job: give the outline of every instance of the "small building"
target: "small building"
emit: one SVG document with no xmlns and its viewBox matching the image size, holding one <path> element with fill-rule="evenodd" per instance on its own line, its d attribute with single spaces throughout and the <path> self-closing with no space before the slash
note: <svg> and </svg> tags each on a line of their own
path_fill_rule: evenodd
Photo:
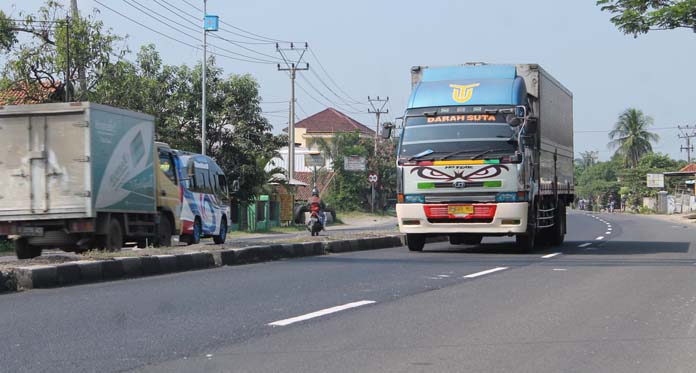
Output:
<svg viewBox="0 0 696 373">
<path fill-rule="evenodd" d="M 319 155 L 321 150 L 316 139 L 322 139 L 327 142 L 331 142 L 337 133 L 347 133 L 358 132 L 362 138 L 374 138 L 376 132 L 345 114 L 333 108 L 328 108 L 295 123 L 295 172 L 313 172 L 313 167 L 305 164 L 305 155 Z M 273 159 L 275 167 L 280 167 L 287 170 L 286 160 L 288 156 L 288 148 L 284 147 L 279 150 L 281 157 Z M 324 158 L 323 170 L 332 170 L 332 161 L 326 155 L 321 154 Z M 289 128 L 286 128 L 282 131 L 287 132 Z"/>
</svg>

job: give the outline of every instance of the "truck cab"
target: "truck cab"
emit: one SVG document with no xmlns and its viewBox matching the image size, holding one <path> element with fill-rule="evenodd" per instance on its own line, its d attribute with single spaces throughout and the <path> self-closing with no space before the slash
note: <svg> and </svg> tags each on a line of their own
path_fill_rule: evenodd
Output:
<svg viewBox="0 0 696 373">
<path fill-rule="evenodd" d="M 396 209 L 400 231 L 406 233 L 409 250 L 422 251 L 427 236 L 446 235 L 452 244 L 479 244 L 484 236 L 516 236 L 518 245 L 528 249 L 536 246 L 538 232 L 550 242 L 561 242 L 565 229 L 565 207 L 572 199 L 572 95 L 536 65 L 502 65 L 467 64 L 458 66 L 438 67 L 417 66 L 412 69 L 412 93 L 405 114 L 398 147 L 397 164 L 398 203 Z"/>
</svg>

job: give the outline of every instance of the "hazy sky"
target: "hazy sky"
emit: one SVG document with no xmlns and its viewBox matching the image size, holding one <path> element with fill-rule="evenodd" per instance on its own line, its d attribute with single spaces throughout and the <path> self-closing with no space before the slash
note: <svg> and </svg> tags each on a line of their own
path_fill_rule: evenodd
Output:
<svg viewBox="0 0 696 373">
<path fill-rule="evenodd" d="M 655 127 L 674 127 L 687 124 L 696 125 L 694 117 L 696 77 L 696 33 L 684 30 L 656 32 L 636 38 L 619 33 L 609 21 L 609 15 L 600 11 L 593 0 L 495 0 L 367 1 L 270 0 L 240 1 L 208 0 L 209 14 L 218 14 L 223 22 L 273 39 L 307 41 L 339 88 L 326 76 L 312 55 L 306 56 L 312 70 L 299 73 L 298 83 L 322 105 L 298 88 L 298 116 L 302 118 L 332 105 L 347 113 L 367 109 L 363 103 L 348 106 L 345 92 L 358 101 L 367 101 L 367 96 L 390 96 L 390 117 L 403 113 L 410 89 L 410 66 L 415 65 L 442 65 L 476 61 L 496 63 L 539 63 L 574 93 L 575 152 L 597 149 L 604 160 L 613 152 L 607 148 L 607 133 L 622 110 L 629 107 L 639 108 L 655 119 Z M 100 6 L 93 0 L 77 0 L 82 13 L 97 8 L 101 10 L 99 17 L 116 33 L 129 35 L 128 46 L 136 52 L 141 44 L 154 43 L 167 64 L 192 64 L 201 59 L 201 52 L 156 34 Z M 250 73 L 259 80 L 263 99 L 268 102 L 287 101 L 289 97 L 289 78 L 272 64 L 255 64 L 219 57 L 218 62 L 227 73 Z M 162 16 L 184 23 L 153 0 L 100 0 L 103 4 L 175 38 L 194 44 L 201 42 L 184 35 L 192 34 L 200 40 L 200 33 L 194 33 L 175 25 L 176 29 L 168 28 L 127 4 L 141 4 L 155 11 L 152 15 L 167 22 Z M 655 130 L 662 138 L 654 149 L 685 160 L 675 128 Z M 287 102 L 263 104 L 277 132 L 287 123 Z M 43 0 L 0 0 L 4 12 L 16 15 L 21 11 L 35 11 Z M 162 4 L 194 14 L 200 14 L 192 5 L 202 7 L 203 0 L 158 0 Z M 217 46 L 210 49 L 223 53 L 219 48 L 264 59 L 271 59 L 220 40 L 208 39 Z M 274 44 L 243 44 L 248 48 L 277 57 Z M 373 115 L 351 114 L 354 118 L 371 127 L 376 123 Z M 256 41 L 221 31 L 216 35 L 229 39 L 250 42 Z M 338 98 L 317 79 L 315 72 L 342 99 Z M 223 24 L 221 30 L 240 32 Z"/>
</svg>

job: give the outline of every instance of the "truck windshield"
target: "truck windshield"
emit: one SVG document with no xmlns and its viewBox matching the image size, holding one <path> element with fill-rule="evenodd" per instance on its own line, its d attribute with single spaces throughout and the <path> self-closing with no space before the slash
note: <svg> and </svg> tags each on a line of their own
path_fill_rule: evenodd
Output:
<svg viewBox="0 0 696 373">
<path fill-rule="evenodd" d="M 435 159 L 445 154 L 453 154 L 447 159 L 468 159 L 479 153 L 487 151 L 485 158 L 497 158 L 514 153 L 517 144 L 514 138 L 514 130 L 498 115 L 481 114 L 477 116 L 465 115 L 421 116 L 407 117 L 401 141 L 399 158 L 406 158 L 412 157 L 429 149 L 433 151 L 432 156 L 422 157 Z"/>
</svg>

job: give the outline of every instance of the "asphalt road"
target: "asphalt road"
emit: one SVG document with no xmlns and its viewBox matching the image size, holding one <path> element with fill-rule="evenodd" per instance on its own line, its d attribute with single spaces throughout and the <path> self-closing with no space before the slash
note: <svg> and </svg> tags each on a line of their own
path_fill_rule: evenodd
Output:
<svg viewBox="0 0 696 373">
<path fill-rule="evenodd" d="M 451 246 L 445 243 L 430 244 L 422 254 L 399 248 L 282 261 L 56 289 L 0 295 L 0 371 L 113 371 L 134 370 L 169 372 L 221 371 L 244 372 L 394 372 L 398 371 L 573 372 L 696 372 L 696 229 L 645 217 L 601 214 L 596 217 L 571 212 L 566 244 L 525 254 L 515 253 L 511 239 L 484 239 L 483 246 Z"/>
</svg>

